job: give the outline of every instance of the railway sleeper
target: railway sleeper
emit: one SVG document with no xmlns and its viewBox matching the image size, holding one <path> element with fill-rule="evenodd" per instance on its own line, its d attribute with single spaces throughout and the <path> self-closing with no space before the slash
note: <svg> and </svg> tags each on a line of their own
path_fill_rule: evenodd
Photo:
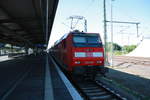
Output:
<svg viewBox="0 0 150 100">
<path fill-rule="evenodd" d="M 90 93 L 99 92 L 103 92 L 103 90 L 97 89 L 93 90 L 82 90 L 86 93 Z"/>
<path fill-rule="evenodd" d="M 113 100 L 114 99 L 115 100 L 113 96 L 114 95 L 108 94 L 106 95 L 96 96 L 92 96 L 88 97 L 91 99 L 89 100 Z"/>
<path fill-rule="evenodd" d="M 87 93 L 88 96 L 101 96 L 109 94 L 108 93 L 104 91 L 103 92 L 99 92 L 91 93 Z"/>
<path fill-rule="evenodd" d="M 96 87 L 84 87 L 81 89 L 86 90 L 90 90 L 95 89 L 99 89 L 99 88 L 95 86 Z"/>
</svg>

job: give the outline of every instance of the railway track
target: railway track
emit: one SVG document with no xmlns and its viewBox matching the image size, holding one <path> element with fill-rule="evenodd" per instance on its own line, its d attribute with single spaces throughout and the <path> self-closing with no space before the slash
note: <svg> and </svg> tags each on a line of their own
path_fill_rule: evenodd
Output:
<svg viewBox="0 0 150 100">
<path fill-rule="evenodd" d="M 74 83 L 75 86 L 80 93 L 84 98 L 86 100 L 127 100 L 127 99 L 123 97 L 117 93 L 116 93 L 105 85 L 104 85 L 101 83 L 100 82 L 91 80 L 85 81 L 82 80 L 78 81 L 75 80 Z"/>
<path fill-rule="evenodd" d="M 115 56 L 114 59 L 114 61 L 119 61 L 125 63 L 132 63 L 136 65 L 144 65 L 149 66 L 150 64 L 150 58 L 138 57 L 122 56 Z"/>
</svg>

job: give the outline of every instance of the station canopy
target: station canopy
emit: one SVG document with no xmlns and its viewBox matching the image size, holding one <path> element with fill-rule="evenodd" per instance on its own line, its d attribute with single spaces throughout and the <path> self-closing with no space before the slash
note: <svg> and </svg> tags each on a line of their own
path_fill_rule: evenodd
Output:
<svg viewBox="0 0 150 100">
<path fill-rule="evenodd" d="M 0 0 L 0 43 L 7 43 L 18 46 L 24 46 L 33 47 L 40 44 L 40 45 L 44 45 L 46 42 L 46 36 L 49 37 L 50 35 L 54 19 L 58 3 L 58 0 Z M 45 34 L 46 18 L 46 5 L 48 4 L 48 27 L 48 35 Z"/>
</svg>

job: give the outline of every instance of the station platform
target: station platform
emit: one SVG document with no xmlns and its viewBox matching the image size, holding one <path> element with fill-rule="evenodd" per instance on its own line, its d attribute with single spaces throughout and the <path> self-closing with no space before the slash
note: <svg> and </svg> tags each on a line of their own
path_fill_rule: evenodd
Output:
<svg viewBox="0 0 150 100">
<path fill-rule="evenodd" d="M 67 88 L 62 80 L 59 75 L 56 68 L 55 67 L 54 63 L 52 61 L 50 57 L 49 60 L 50 58 L 49 62 L 50 68 L 50 73 L 52 77 L 51 77 L 53 89 L 53 95 L 54 93 L 53 97 L 54 95 L 54 100 L 73 100 Z"/>
<path fill-rule="evenodd" d="M 51 59 L 52 58 L 50 58 L 44 54 L 43 55 L 39 55 L 33 56 L 35 55 L 30 56 L 18 57 L 18 58 L 0 62 L 0 100 L 75 100 L 61 78 Z M 50 74 L 49 75 L 49 76 L 46 75 Z M 46 81 L 49 80 L 51 81 Z"/>
</svg>

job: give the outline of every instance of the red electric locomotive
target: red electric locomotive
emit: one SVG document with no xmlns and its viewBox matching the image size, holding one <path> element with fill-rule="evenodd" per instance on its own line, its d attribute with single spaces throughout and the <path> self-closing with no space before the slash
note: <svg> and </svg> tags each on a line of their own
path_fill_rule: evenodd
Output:
<svg viewBox="0 0 150 100">
<path fill-rule="evenodd" d="M 66 67 L 63 68 L 69 72 L 81 75 L 89 73 L 92 75 L 96 75 L 96 73 L 100 73 L 103 74 L 107 71 L 104 70 L 106 69 L 104 66 L 104 50 L 101 39 L 98 33 L 90 33 L 78 32 L 73 31 L 75 32 L 71 32 L 68 34 L 63 36 L 60 40 L 56 41 L 54 45 L 51 49 L 51 50 L 53 57 L 54 57 Z"/>
</svg>

